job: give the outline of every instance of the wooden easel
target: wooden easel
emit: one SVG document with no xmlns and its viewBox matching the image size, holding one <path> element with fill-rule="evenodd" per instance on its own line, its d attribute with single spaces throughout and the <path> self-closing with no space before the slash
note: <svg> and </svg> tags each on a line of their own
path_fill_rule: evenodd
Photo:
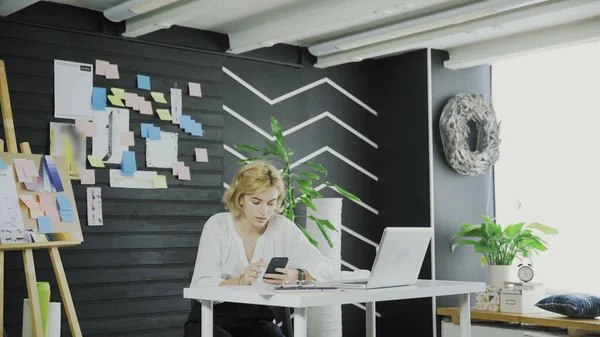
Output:
<svg viewBox="0 0 600 337">
<path fill-rule="evenodd" d="M 4 245 L 0 244 L 0 334 L 3 330 L 4 294 L 4 251 L 22 251 L 33 327 L 34 337 L 44 337 L 39 300 L 35 267 L 33 256 L 33 249 L 48 249 L 49 251 L 58 284 L 72 334 L 75 337 L 81 337 L 82 335 L 62 262 L 58 248 L 79 245 L 80 241 L 62 241 L 60 242 L 48 242 Z M 0 60 L 0 102 L 8 152 L 18 154 L 17 144 L 9 95 L 5 64 L 3 60 Z M 31 154 L 29 143 L 25 142 L 20 144 L 21 154 Z M 0 152 L 4 151 L 3 141 L 0 139 Z"/>
</svg>

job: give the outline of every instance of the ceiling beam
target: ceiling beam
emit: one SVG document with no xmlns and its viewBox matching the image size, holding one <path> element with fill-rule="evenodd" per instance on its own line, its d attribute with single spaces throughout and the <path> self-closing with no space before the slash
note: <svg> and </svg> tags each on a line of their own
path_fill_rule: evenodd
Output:
<svg viewBox="0 0 600 337">
<path fill-rule="evenodd" d="M 126 30 L 122 35 L 128 37 L 138 37 L 158 30 L 165 29 L 184 21 L 192 19 L 199 14 L 210 12 L 212 6 L 216 6 L 218 0 L 182 0 L 147 13 L 131 18 L 126 21 Z"/>
<path fill-rule="evenodd" d="M 0 0 L 0 17 L 4 17 L 10 15 L 39 1 L 40 0 Z"/>
<path fill-rule="evenodd" d="M 460 69 L 485 64 L 489 64 L 498 60 L 538 52 L 579 44 L 591 42 L 600 41 L 600 16 L 595 18 L 536 31 L 484 41 L 476 44 L 463 46 L 449 50 L 450 59 L 444 62 L 444 66 L 451 69 Z"/>
<path fill-rule="evenodd" d="M 253 18 L 247 24 L 247 28 L 229 34 L 230 38 L 230 48 L 229 52 L 237 54 L 280 43 L 290 43 L 322 34 L 386 18 L 386 17 L 376 12 L 395 6 L 402 8 L 401 1 L 393 0 L 365 1 L 361 0 L 322 0 L 312 1 L 308 6 L 303 0 L 282 9 Z"/>
<path fill-rule="evenodd" d="M 563 0 L 546 2 L 535 5 L 458 25 L 454 25 L 426 32 L 329 55 L 318 57 L 315 67 L 324 68 L 347 63 L 360 61 L 364 59 L 380 57 L 397 54 L 413 50 L 426 48 L 445 49 L 450 45 L 465 45 L 476 42 L 521 33 L 525 30 L 541 29 L 545 27 L 600 15 L 600 0 Z M 538 26 L 524 28 L 535 22 Z"/>
</svg>

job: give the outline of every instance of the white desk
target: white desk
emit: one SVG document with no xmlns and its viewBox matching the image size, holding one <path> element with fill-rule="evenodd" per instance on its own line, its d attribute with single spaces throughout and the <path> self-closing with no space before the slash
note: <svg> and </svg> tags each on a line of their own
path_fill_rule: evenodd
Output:
<svg viewBox="0 0 600 337">
<path fill-rule="evenodd" d="M 346 292 L 277 293 L 271 294 L 260 293 L 261 288 L 253 286 L 244 286 L 189 288 L 184 288 L 184 298 L 199 300 L 201 303 L 202 337 L 213 337 L 213 301 L 253 304 L 294 308 L 294 337 L 307 337 L 306 312 L 308 307 L 357 303 L 366 303 L 366 337 L 375 337 L 375 302 L 440 296 L 459 295 L 461 337 L 471 337 L 470 305 L 469 294 L 477 292 L 485 291 L 485 282 L 468 282 L 420 280 L 414 285 L 410 286 L 386 288 L 367 290 L 350 290 Z"/>
</svg>

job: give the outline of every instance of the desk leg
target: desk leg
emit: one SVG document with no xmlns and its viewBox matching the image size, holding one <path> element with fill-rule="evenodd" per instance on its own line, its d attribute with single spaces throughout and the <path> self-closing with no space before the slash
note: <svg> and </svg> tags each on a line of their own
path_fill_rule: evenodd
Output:
<svg viewBox="0 0 600 337">
<path fill-rule="evenodd" d="M 375 337 L 376 335 L 376 315 L 375 302 L 367 302 L 366 305 L 366 337 Z"/>
<path fill-rule="evenodd" d="M 201 300 L 201 325 L 202 323 L 201 330 L 201 337 L 213 337 L 213 302 L 209 300 Z"/>
<path fill-rule="evenodd" d="M 470 297 L 468 293 L 466 294 L 459 295 L 459 307 L 460 313 L 459 317 L 460 321 L 460 325 L 461 337 L 471 337 L 471 326 L 470 303 Z"/>
<path fill-rule="evenodd" d="M 307 337 L 307 308 L 294 308 L 294 320 L 293 324 L 294 328 L 294 337 Z"/>
</svg>

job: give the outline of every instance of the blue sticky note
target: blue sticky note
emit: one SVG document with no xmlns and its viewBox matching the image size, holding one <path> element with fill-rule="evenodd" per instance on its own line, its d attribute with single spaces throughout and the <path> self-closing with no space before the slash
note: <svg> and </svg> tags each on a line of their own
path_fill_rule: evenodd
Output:
<svg viewBox="0 0 600 337">
<path fill-rule="evenodd" d="M 196 121 L 192 119 L 188 122 L 187 122 L 184 128 L 185 132 L 190 133 L 194 130 L 196 123 Z"/>
<path fill-rule="evenodd" d="M 124 176 L 134 176 L 135 172 L 129 172 L 121 171 L 121 175 Z"/>
<path fill-rule="evenodd" d="M 140 75 L 138 73 L 137 78 L 137 84 L 139 89 L 151 90 L 150 76 Z"/>
<path fill-rule="evenodd" d="M 202 125 L 201 123 L 196 122 L 191 131 L 192 136 L 203 136 L 203 132 Z"/>
<path fill-rule="evenodd" d="M 143 138 L 147 138 L 148 136 L 149 130 L 154 127 L 153 124 L 147 123 L 141 123 L 141 137 Z"/>
<path fill-rule="evenodd" d="M 135 152 L 131 151 L 124 151 L 122 155 L 121 171 L 127 173 L 132 173 L 136 171 L 137 169 L 136 159 L 135 156 Z"/>
<path fill-rule="evenodd" d="M 44 234 L 53 232 L 52 227 L 51 220 L 49 216 L 38 216 L 37 220 L 38 224 L 38 229 L 39 233 L 43 233 Z"/>
<path fill-rule="evenodd" d="M 66 222 L 70 222 L 74 221 L 74 220 L 72 212 L 64 211 L 60 212 L 59 212 L 61 217 L 61 221 Z"/>
<path fill-rule="evenodd" d="M 58 209 L 61 211 L 72 211 L 72 207 L 68 195 L 62 194 L 58 194 L 60 195 L 56 195 L 56 200 L 58 205 Z"/>
<path fill-rule="evenodd" d="M 180 124 L 179 122 L 180 128 L 185 129 L 191 120 L 191 117 L 188 115 L 181 115 L 180 120 Z"/>
<path fill-rule="evenodd" d="M 92 106 L 95 107 L 106 107 L 107 103 L 107 95 L 106 88 L 94 87 L 93 86 L 92 99 Z"/>
<path fill-rule="evenodd" d="M 161 138 L 160 132 L 160 128 L 158 127 L 153 127 L 148 130 L 148 139 L 153 140 L 160 140 Z"/>
<path fill-rule="evenodd" d="M 2 160 L 2 158 L 0 158 L 0 170 L 4 170 L 8 168 Z"/>
<path fill-rule="evenodd" d="M 92 110 L 99 111 L 104 111 L 106 108 L 106 106 L 104 106 L 92 105 Z"/>
</svg>

